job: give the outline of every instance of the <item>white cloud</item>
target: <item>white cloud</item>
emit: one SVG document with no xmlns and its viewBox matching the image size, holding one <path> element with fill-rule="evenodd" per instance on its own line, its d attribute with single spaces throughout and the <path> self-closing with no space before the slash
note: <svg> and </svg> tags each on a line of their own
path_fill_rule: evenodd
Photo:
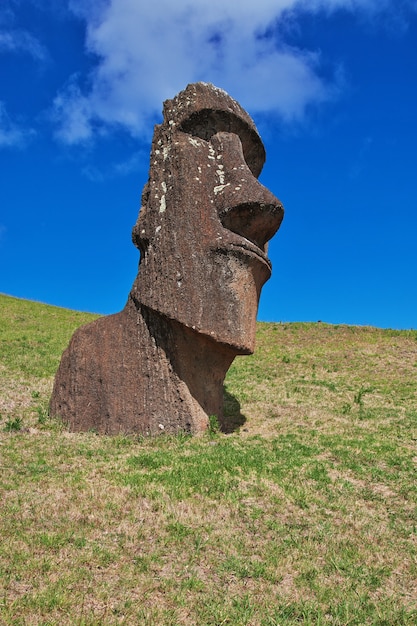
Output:
<svg viewBox="0 0 417 626">
<path fill-rule="evenodd" d="M 353 11 L 370 12 L 382 10 L 394 0 L 259 0 L 155 0 L 148 2 L 125 0 L 71 0 L 71 9 L 87 23 L 86 49 L 98 59 L 88 78 L 89 87 L 81 89 L 78 77 L 73 77 L 70 82 L 57 96 L 54 105 L 59 124 L 58 137 L 69 143 L 82 142 L 115 126 L 124 128 L 134 135 L 139 135 L 149 128 L 149 120 L 160 111 L 162 101 L 185 87 L 187 83 L 202 80 L 212 82 L 227 91 L 251 112 L 273 112 L 286 120 L 301 119 L 307 106 L 331 99 L 337 89 L 337 67 L 332 82 L 326 82 L 320 75 L 320 56 L 318 51 L 297 49 L 287 46 L 275 27 L 301 11 L 315 12 L 320 11 L 330 12 L 342 8 Z"/>
<path fill-rule="evenodd" d="M 29 55 L 35 62 L 43 62 L 48 59 L 48 52 L 44 45 L 34 36 L 26 30 L 12 27 L 15 17 L 11 4 L 5 0 L 0 11 L 0 54 L 6 55 L 9 54 L 15 55 L 20 54 Z M 21 121 L 17 122 L 12 119 L 8 113 L 4 102 L 0 101 L 0 148 L 21 147 L 25 145 L 29 139 L 35 135 L 35 130 L 22 125 Z"/>
<path fill-rule="evenodd" d="M 93 103 L 90 98 L 83 96 L 78 85 L 76 84 L 77 76 L 73 76 L 70 80 L 65 88 L 54 100 L 54 118 L 59 124 L 56 136 L 64 142 L 69 144 L 83 142 L 91 138 L 93 131 L 92 125 L 93 111 Z"/>
<path fill-rule="evenodd" d="M 122 161 L 110 163 L 101 166 L 97 166 L 90 163 L 82 169 L 82 174 L 91 181 L 97 183 L 101 183 L 109 180 L 113 178 L 117 178 L 121 176 L 126 176 L 141 171 L 149 156 L 147 151 L 138 150 L 133 153 L 126 159 Z"/>
<path fill-rule="evenodd" d="M 0 101 L 0 148 L 11 147 L 20 147 L 25 144 L 28 139 L 34 134 L 34 131 L 25 129 L 20 127 L 11 120 L 6 110 L 4 103 Z"/>
<path fill-rule="evenodd" d="M 13 30 L 0 32 L 0 51 L 19 53 L 26 53 L 33 57 L 36 61 L 44 61 L 48 55 L 45 47 L 40 43 L 38 39 L 33 36 L 25 30 Z"/>
<path fill-rule="evenodd" d="M 143 164 L 147 159 L 148 153 L 140 150 L 133 153 L 127 160 L 117 163 L 113 167 L 113 173 L 116 175 L 126 175 L 139 171 Z"/>
</svg>

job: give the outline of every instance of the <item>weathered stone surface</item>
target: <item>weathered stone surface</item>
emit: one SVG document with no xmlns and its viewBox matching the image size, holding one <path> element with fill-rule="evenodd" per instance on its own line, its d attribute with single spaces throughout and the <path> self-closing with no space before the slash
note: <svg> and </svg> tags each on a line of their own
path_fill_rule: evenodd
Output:
<svg viewBox="0 0 417 626">
<path fill-rule="evenodd" d="M 256 316 L 261 288 L 272 272 L 266 253 L 267 242 L 279 228 L 283 215 L 283 206 L 257 179 L 266 157 L 263 145 L 251 118 L 229 95 L 211 85 L 196 82 L 164 104 L 164 121 L 155 128 L 151 152 L 150 173 L 142 195 L 142 205 L 132 237 L 140 252 L 139 271 L 124 309 L 118 314 L 102 318 L 77 330 L 63 356 L 56 377 L 50 405 L 50 414 L 59 416 L 74 430 L 95 430 L 101 433 L 136 433 L 149 434 L 204 431 L 208 425 L 208 416 L 215 414 L 222 423 L 223 383 L 226 372 L 236 355 L 249 354 L 254 351 Z"/>
</svg>

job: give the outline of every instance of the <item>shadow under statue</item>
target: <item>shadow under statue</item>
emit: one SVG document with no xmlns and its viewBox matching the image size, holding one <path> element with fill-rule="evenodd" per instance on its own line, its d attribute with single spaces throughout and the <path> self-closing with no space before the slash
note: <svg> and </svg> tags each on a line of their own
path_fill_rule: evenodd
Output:
<svg viewBox="0 0 417 626">
<path fill-rule="evenodd" d="M 265 150 L 252 119 L 228 94 L 210 84 L 195 83 L 164 104 L 163 123 L 155 127 L 150 159 L 150 174 L 142 195 L 142 204 L 137 222 L 133 229 L 133 241 L 140 251 L 139 270 L 125 307 L 120 313 L 101 318 L 77 330 L 62 356 L 50 403 L 50 415 L 61 417 L 71 430 L 112 434 L 129 433 L 151 435 L 184 431 L 195 434 L 207 430 L 210 415 L 215 415 L 226 431 L 223 415 L 223 380 L 235 356 L 254 353 L 256 318 L 261 288 L 271 273 L 271 264 L 266 254 L 267 242 L 277 231 L 283 218 L 283 207 L 279 200 L 257 181 L 265 160 Z"/>
</svg>

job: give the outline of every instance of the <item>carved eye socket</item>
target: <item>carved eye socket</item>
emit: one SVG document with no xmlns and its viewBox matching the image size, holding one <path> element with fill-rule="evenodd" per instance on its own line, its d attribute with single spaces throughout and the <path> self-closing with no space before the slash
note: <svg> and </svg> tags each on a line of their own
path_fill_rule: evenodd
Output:
<svg viewBox="0 0 417 626">
<path fill-rule="evenodd" d="M 212 138 L 211 137 L 219 132 L 226 132 L 238 135 L 242 143 L 243 153 L 247 164 L 255 177 L 258 177 L 265 161 L 265 149 L 258 135 L 246 122 L 235 115 L 222 110 L 203 109 L 194 113 L 182 123 L 180 129 L 184 132 L 208 141 Z"/>
</svg>

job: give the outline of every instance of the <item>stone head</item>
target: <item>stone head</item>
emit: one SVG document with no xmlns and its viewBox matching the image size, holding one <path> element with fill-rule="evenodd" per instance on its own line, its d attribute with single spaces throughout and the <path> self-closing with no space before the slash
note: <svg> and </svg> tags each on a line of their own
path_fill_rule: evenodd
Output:
<svg viewBox="0 0 417 626">
<path fill-rule="evenodd" d="M 265 150 L 252 119 L 229 95 L 209 84 L 198 83 L 190 85 L 173 99 L 165 102 L 163 123 L 155 127 L 152 145 L 149 179 L 143 191 L 141 209 L 133 233 L 133 240 L 141 254 L 138 276 L 132 290 L 133 297 L 148 308 L 242 354 L 253 352 L 257 310 L 261 288 L 271 273 L 271 264 L 267 256 L 267 241 L 277 232 L 283 217 L 283 207 L 279 200 L 257 181 L 265 160 Z"/>
</svg>

